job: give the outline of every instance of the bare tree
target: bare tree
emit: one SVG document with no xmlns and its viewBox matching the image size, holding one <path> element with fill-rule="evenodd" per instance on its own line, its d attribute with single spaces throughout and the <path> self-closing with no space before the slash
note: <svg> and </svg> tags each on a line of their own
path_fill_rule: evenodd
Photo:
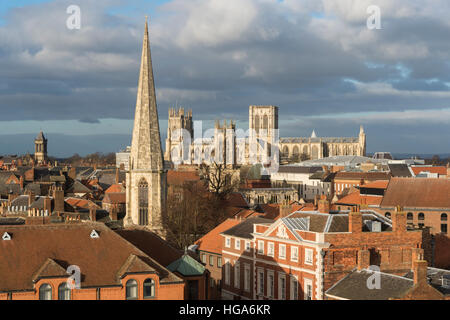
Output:
<svg viewBox="0 0 450 320">
<path fill-rule="evenodd" d="M 224 199 L 228 195 L 234 191 L 237 190 L 239 182 L 238 179 L 233 180 L 233 173 L 227 168 L 225 164 L 219 164 L 214 162 L 210 165 L 203 164 L 200 169 L 201 175 L 203 179 L 207 182 L 211 191 L 217 198 Z"/>
<path fill-rule="evenodd" d="M 206 186 L 201 182 L 188 181 L 184 183 L 182 187 L 177 188 L 176 192 L 169 193 L 167 204 L 167 215 L 164 220 L 163 223 L 168 233 L 166 238 L 177 248 L 182 249 L 192 244 L 198 239 L 226 219 L 226 213 L 224 207 L 223 202 L 208 190 Z"/>
</svg>

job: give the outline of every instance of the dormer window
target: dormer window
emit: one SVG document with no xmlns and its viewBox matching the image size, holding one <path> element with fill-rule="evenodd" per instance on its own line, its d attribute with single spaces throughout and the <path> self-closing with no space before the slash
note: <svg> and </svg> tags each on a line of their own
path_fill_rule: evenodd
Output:
<svg viewBox="0 0 450 320">
<path fill-rule="evenodd" d="M 11 235 L 6 232 L 5 232 L 2 237 L 2 240 L 7 241 L 11 240 Z"/>
</svg>

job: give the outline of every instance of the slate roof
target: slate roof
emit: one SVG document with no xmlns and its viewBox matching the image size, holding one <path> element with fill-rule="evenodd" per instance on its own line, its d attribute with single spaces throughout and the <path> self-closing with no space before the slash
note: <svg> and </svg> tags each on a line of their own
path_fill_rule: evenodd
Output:
<svg viewBox="0 0 450 320">
<path fill-rule="evenodd" d="M 334 178 L 336 179 L 334 180 L 350 180 L 354 179 L 354 180 L 358 179 L 375 180 L 389 180 L 391 176 L 390 177 L 390 173 L 384 172 L 346 172 L 342 171 L 336 173 Z"/>
<path fill-rule="evenodd" d="M 239 224 L 221 233 L 225 235 L 233 236 L 247 239 L 251 239 L 253 238 L 252 234 L 254 231 L 254 225 L 257 224 L 270 224 L 274 222 L 273 220 L 266 219 L 264 218 L 257 217 L 253 218 L 250 218 L 243 221 Z"/>
<path fill-rule="evenodd" d="M 380 275 L 381 286 L 382 290 L 371 289 L 367 286 L 367 282 L 370 277 L 374 275 L 374 271 L 368 270 L 355 270 L 349 274 L 326 291 L 325 295 L 348 300 L 387 300 L 391 298 L 399 298 L 405 295 L 414 285 L 413 280 L 403 277 L 380 272 L 376 272 Z"/>
<path fill-rule="evenodd" d="M 33 183 L 28 183 L 24 188 L 25 191 L 30 191 L 34 193 L 34 194 L 39 196 L 42 195 L 41 184 Z"/>
<path fill-rule="evenodd" d="M 392 178 L 388 186 L 381 204 L 381 207 L 390 207 L 400 206 L 408 208 L 450 208 L 450 179 L 422 178 Z"/>
<path fill-rule="evenodd" d="M 75 180 L 73 184 L 68 188 L 67 193 L 92 193 L 92 190 L 87 187 L 77 180 Z"/>
<path fill-rule="evenodd" d="M 21 190 L 20 185 L 16 184 L 0 184 L 0 195 L 2 195 L 6 196 L 9 194 L 20 194 L 21 192 Z"/>
<path fill-rule="evenodd" d="M 427 270 L 427 277 L 429 281 L 430 284 L 436 289 L 442 293 L 446 295 L 450 295 L 450 287 L 447 287 L 443 286 L 443 277 L 445 277 L 450 280 L 450 270 L 439 269 L 430 267 L 428 267 Z M 414 273 L 411 271 L 405 275 L 406 278 L 413 279 Z"/>
</svg>

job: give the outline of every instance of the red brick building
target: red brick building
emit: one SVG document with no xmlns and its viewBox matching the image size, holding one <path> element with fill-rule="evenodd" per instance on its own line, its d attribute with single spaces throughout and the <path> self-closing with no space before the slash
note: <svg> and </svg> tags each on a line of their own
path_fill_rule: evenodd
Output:
<svg viewBox="0 0 450 320">
<path fill-rule="evenodd" d="M 363 261 L 369 265 L 378 265 L 383 272 L 395 274 L 403 274 L 411 270 L 412 261 L 418 250 L 425 249 L 427 259 L 431 250 L 428 230 L 407 230 L 406 221 L 406 213 L 398 211 L 393 213 L 392 221 L 370 210 L 353 212 L 349 214 L 329 213 L 329 206 L 320 203 L 320 211 L 298 211 L 276 221 L 259 218 L 251 218 L 232 228 L 223 232 L 223 271 L 222 294 L 225 299 L 310 299 L 315 300 L 324 299 L 324 292 L 348 274 Z"/>
<path fill-rule="evenodd" d="M 9 276 L 0 277 L 0 299 L 11 300 L 138 300 L 184 299 L 184 281 L 157 262 L 153 258 L 137 248 L 103 224 L 88 222 L 80 223 L 25 225 L 0 225 L 1 244 L 0 249 L 0 274 Z M 70 269 L 79 271 L 80 287 L 71 289 L 67 282 Z"/>
</svg>

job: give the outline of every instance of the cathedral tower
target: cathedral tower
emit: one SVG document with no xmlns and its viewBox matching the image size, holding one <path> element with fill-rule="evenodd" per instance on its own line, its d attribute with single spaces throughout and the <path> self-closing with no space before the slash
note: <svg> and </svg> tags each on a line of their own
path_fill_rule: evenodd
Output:
<svg viewBox="0 0 450 320">
<path fill-rule="evenodd" d="M 34 157 L 36 164 L 44 164 L 47 160 L 47 140 L 44 135 L 42 131 L 38 134 L 38 135 L 35 140 L 35 153 Z"/>
<path fill-rule="evenodd" d="M 360 128 L 359 139 L 359 155 L 362 156 L 366 156 L 366 135 L 363 127 L 362 124 Z"/>
<path fill-rule="evenodd" d="M 192 110 L 185 112 L 184 108 L 175 109 L 170 107 L 169 112 L 168 129 L 166 143 L 166 149 L 164 157 L 166 161 L 180 160 L 186 160 L 190 159 L 189 152 L 191 142 L 194 138 Z M 187 145 L 183 145 L 185 141 Z"/>
<path fill-rule="evenodd" d="M 163 236 L 163 219 L 165 215 L 167 195 L 167 171 L 164 166 L 161 144 L 154 82 L 150 47 L 148 31 L 148 23 L 146 20 L 139 80 L 135 116 L 129 166 L 129 171 L 127 175 L 127 215 L 125 219 L 125 225 L 139 225 L 146 226 Z"/>
</svg>

